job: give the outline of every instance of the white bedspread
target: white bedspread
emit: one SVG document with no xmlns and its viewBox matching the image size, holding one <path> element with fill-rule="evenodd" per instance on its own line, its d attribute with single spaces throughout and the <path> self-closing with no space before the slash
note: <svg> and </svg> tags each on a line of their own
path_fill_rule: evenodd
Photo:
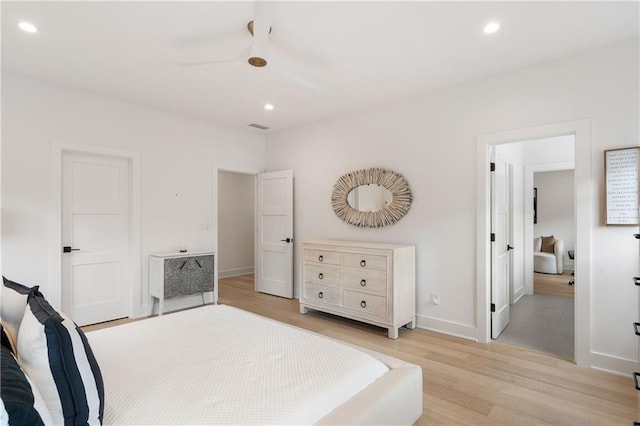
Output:
<svg viewBox="0 0 640 426">
<path fill-rule="evenodd" d="M 388 371 L 385 365 L 370 355 L 343 344 L 228 306 L 208 306 L 86 333 L 104 376 L 106 398 L 104 423 L 122 425 L 145 424 L 309 424 L 315 422 Z"/>
</svg>

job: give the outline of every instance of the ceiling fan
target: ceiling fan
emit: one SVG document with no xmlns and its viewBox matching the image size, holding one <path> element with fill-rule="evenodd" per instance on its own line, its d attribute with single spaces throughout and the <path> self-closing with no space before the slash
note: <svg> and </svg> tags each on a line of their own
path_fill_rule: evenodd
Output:
<svg viewBox="0 0 640 426">
<path fill-rule="evenodd" d="M 252 36 L 252 41 L 250 45 L 240 53 L 237 57 L 231 58 L 207 61 L 179 63 L 178 65 L 184 67 L 190 67 L 211 65 L 234 62 L 241 62 L 245 61 L 251 66 L 258 68 L 267 68 L 279 75 L 298 84 L 314 91 L 320 91 L 322 88 L 318 82 L 295 71 L 289 66 L 285 66 L 281 60 L 271 54 L 272 50 L 268 40 L 269 35 L 272 31 L 271 23 L 272 21 L 272 9 L 268 2 L 256 1 L 254 4 L 254 19 L 247 23 L 247 29 Z"/>
</svg>

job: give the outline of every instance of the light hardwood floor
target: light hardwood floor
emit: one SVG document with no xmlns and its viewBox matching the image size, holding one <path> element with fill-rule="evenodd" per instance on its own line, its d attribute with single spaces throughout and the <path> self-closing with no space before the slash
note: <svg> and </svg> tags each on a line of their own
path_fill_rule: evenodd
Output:
<svg viewBox="0 0 640 426">
<path fill-rule="evenodd" d="M 636 393 L 631 379 L 580 367 L 561 358 L 502 343 L 481 344 L 425 330 L 400 330 L 400 338 L 396 341 L 387 338 L 387 330 L 311 310 L 306 316 L 299 313 L 297 300 L 290 300 L 254 292 L 253 275 L 239 277 L 222 279 L 219 283 L 219 303 L 230 305 L 341 340 L 387 354 L 421 366 L 423 370 L 424 412 L 417 424 L 475 425 L 486 424 L 532 425 L 537 424 L 580 425 L 629 425 L 640 417 L 637 411 Z"/>
<path fill-rule="evenodd" d="M 574 298 L 574 285 L 568 285 L 569 281 L 574 278 L 569 271 L 561 275 L 537 273 L 534 273 L 534 294 L 545 294 L 565 297 Z"/>
<path fill-rule="evenodd" d="M 634 420 L 640 420 L 637 408 L 637 396 L 631 379 L 577 366 L 571 362 L 555 356 L 497 342 L 482 344 L 421 329 L 410 330 L 400 329 L 400 339 L 389 340 L 385 329 L 314 311 L 304 315 L 299 313 L 297 300 L 286 299 L 254 292 L 253 274 L 240 277 L 228 278 L 219 280 L 219 303 L 233 306 L 299 327 L 396 357 L 421 366 L 423 371 L 424 412 L 417 425 L 631 425 Z M 119 320 L 82 329 L 93 329 L 116 325 L 131 320 Z"/>
</svg>

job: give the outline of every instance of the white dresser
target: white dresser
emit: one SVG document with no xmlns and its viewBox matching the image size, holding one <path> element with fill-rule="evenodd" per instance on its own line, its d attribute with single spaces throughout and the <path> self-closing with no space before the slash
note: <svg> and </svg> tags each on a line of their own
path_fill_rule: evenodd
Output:
<svg viewBox="0 0 640 426">
<path fill-rule="evenodd" d="M 217 304 L 217 290 L 214 283 L 214 252 L 168 252 L 151 254 L 149 258 L 149 277 L 150 297 L 158 299 L 159 315 L 163 314 L 165 299 L 201 294 L 203 299 L 203 305 L 205 301 L 204 292 L 213 292 L 213 302 Z"/>
<path fill-rule="evenodd" d="M 300 312 L 305 313 L 310 308 L 387 328 L 389 338 L 398 339 L 398 327 L 415 328 L 415 247 L 410 245 L 354 242 L 326 240 L 303 242 L 303 280 L 300 301 Z"/>
</svg>

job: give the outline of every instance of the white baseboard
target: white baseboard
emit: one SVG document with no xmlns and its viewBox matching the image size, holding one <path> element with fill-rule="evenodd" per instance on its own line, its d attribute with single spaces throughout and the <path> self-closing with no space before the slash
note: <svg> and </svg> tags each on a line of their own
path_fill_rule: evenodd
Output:
<svg viewBox="0 0 640 426">
<path fill-rule="evenodd" d="M 514 294 L 514 299 L 512 303 L 513 304 L 517 303 L 524 295 L 525 294 L 524 289 L 524 287 L 520 287 Z"/>
<path fill-rule="evenodd" d="M 590 352 L 590 367 L 592 368 L 627 377 L 632 376 L 633 372 L 638 370 L 638 361 L 616 357 L 612 355 L 595 352 Z"/>
<path fill-rule="evenodd" d="M 218 277 L 221 278 L 226 278 L 244 275 L 255 273 L 254 272 L 255 269 L 253 265 L 248 267 L 236 268 L 224 270 L 224 271 L 220 270 L 218 273 Z"/>
<path fill-rule="evenodd" d="M 149 316 L 150 314 L 151 305 L 148 303 L 146 303 L 141 305 L 138 311 L 133 313 L 132 318 L 140 318 Z"/>
<path fill-rule="evenodd" d="M 473 326 L 446 321 L 419 315 L 416 315 L 416 326 L 421 329 L 429 330 L 445 334 L 470 340 L 477 341 L 477 328 Z"/>
</svg>

